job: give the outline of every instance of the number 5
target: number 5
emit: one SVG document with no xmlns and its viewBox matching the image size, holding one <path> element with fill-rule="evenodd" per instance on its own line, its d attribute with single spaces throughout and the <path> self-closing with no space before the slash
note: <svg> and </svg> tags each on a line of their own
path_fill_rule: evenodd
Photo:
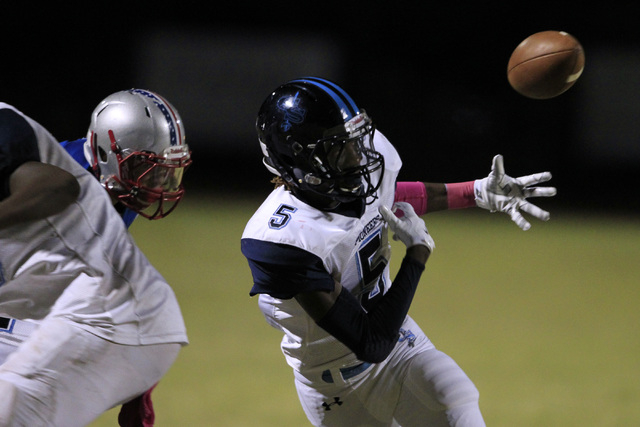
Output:
<svg viewBox="0 0 640 427">
<path fill-rule="evenodd" d="M 280 229 L 286 226 L 289 222 L 291 218 L 291 214 L 296 212 L 297 208 L 287 205 L 283 204 L 278 207 L 278 209 L 274 212 L 274 216 L 270 218 L 269 223 L 269 227 L 273 229 Z"/>
</svg>

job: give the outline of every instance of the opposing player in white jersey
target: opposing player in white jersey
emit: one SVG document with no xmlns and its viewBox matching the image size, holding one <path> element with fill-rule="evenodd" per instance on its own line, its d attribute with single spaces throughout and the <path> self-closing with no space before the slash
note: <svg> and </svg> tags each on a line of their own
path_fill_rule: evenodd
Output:
<svg viewBox="0 0 640 427">
<path fill-rule="evenodd" d="M 0 104 L 0 147 L 3 154 L 0 169 L 3 187 L 0 197 L 0 258 L 2 277 L 0 284 L 0 312 L 18 319 L 36 319 L 37 328 L 24 336 L 25 340 L 0 368 L 0 389 L 7 398 L 0 405 L 0 425 L 85 425 L 109 408 L 139 397 L 153 387 L 170 366 L 187 339 L 179 307 L 170 287 L 134 244 L 125 227 L 137 214 L 158 219 L 171 211 L 182 196 L 181 175 L 190 162 L 190 153 L 184 141 L 184 131 L 180 117 L 169 103 L 154 93 L 136 89 L 117 93 L 107 98 L 95 109 L 85 147 L 93 170 L 99 172 L 98 181 L 82 166 L 40 125 L 7 104 Z M 20 332 L 21 321 L 10 319 L 5 322 L 15 332 Z M 76 148 L 80 140 L 66 143 Z M 2 334 L 6 344 L 9 334 Z"/>
<path fill-rule="evenodd" d="M 264 102 L 257 117 L 257 129 L 266 167 L 276 176 L 277 186 L 249 221 L 241 238 L 242 253 L 247 257 L 254 281 L 251 295 L 259 294 L 259 305 L 268 323 L 285 333 L 280 346 L 293 371 L 300 402 L 311 424 L 319 426 L 448 426 L 484 426 L 478 403 L 479 393 L 470 379 L 450 357 L 436 349 L 418 325 L 407 314 L 427 258 L 436 246 L 419 215 L 436 210 L 481 206 L 492 211 L 506 211 L 523 230 L 529 227 L 520 210 L 546 220 L 549 214 L 525 201 L 528 196 L 553 196 L 555 188 L 529 186 L 551 179 L 549 172 L 515 179 L 505 175 L 501 156 L 495 156 L 493 172 L 482 180 L 450 184 L 395 182 L 402 163 L 397 151 L 344 90 L 330 81 L 313 77 L 293 80 L 275 89 Z M 389 277 L 390 251 L 387 236 L 388 227 L 408 248 L 396 278 Z M 398 208 L 397 217 L 389 208 Z"/>
</svg>

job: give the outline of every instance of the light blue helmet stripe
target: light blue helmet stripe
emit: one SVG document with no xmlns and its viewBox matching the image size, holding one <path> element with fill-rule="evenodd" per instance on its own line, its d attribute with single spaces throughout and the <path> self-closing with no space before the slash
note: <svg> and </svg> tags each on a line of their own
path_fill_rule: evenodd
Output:
<svg viewBox="0 0 640 427">
<path fill-rule="evenodd" d="M 327 80 L 315 77 L 308 77 L 294 80 L 290 83 L 302 82 L 314 85 L 326 92 L 337 104 L 345 116 L 345 121 L 349 120 L 360 113 L 358 108 L 354 101 L 342 88 Z"/>
</svg>

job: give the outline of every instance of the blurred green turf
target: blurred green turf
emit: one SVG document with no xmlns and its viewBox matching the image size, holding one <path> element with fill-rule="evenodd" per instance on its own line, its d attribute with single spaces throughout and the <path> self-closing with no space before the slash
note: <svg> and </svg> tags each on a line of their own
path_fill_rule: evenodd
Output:
<svg viewBox="0 0 640 427">
<path fill-rule="evenodd" d="M 410 312 L 437 347 L 449 354 L 461 365 L 480 390 L 482 410 L 488 426 L 640 426 L 640 262 L 640 220 L 619 215 L 578 215 L 567 212 L 553 212 L 549 223 L 534 222 L 531 231 L 521 232 L 506 216 L 473 209 L 432 214 L 424 217 L 438 247 L 429 261 Z M 173 286 L 181 304 L 191 342 L 153 393 L 158 426 L 308 426 L 297 399 L 290 371 L 279 349 L 280 334 L 265 323 L 254 299 L 248 296 L 252 276 L 240 251 L 239 240 L 245 224 L 261 200 L 190 194 L 176 212 L 160 222 L 138 220 L 130 229 L 142 249 Z M 110 410 L 91 426 L 116 426 L 117 410 Z M 394 271 L 398 268 L 403 249 L 394 242 Z"/>
</svg>

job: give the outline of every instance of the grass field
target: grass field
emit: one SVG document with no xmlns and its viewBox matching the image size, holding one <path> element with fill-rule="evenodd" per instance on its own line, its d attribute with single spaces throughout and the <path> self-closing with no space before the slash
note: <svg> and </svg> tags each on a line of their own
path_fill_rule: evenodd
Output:
<svg viewBox="0 0 640 427">
<path fill-rule="evenodd" d="M 549 223 L 536 222 L 530 231 L 522 232 L 506 216 L 473 209 L 432 214 L 425 218 L 437 247 L 428 264 L 410 312 L 437 347 L 454 357 L 481 390 L 481 406 L 488 426 L 635 426 L 640 424 L 640 219 L 616 215 L 592 215 L 553 211 Z M 308 426 L 297 400 L 290 371 L 279 349 L 280 334 L 265 323 L 255 301 L 247 295 L 252 282 L 249 270 L 240 252 L 239 239 L 245 224 L 260 201 L 190 194 L 176 212 L 161 222 L 137 221 L 130 230 L 143 250 L 173 286 L 181 303 L 191 342 L 154 392 L 157 426 Z M 92 426 L 116 426 L 116 409 L 93 422 Z M 404 251 L 395 243 L 394 272 Z"/>
</svg>

